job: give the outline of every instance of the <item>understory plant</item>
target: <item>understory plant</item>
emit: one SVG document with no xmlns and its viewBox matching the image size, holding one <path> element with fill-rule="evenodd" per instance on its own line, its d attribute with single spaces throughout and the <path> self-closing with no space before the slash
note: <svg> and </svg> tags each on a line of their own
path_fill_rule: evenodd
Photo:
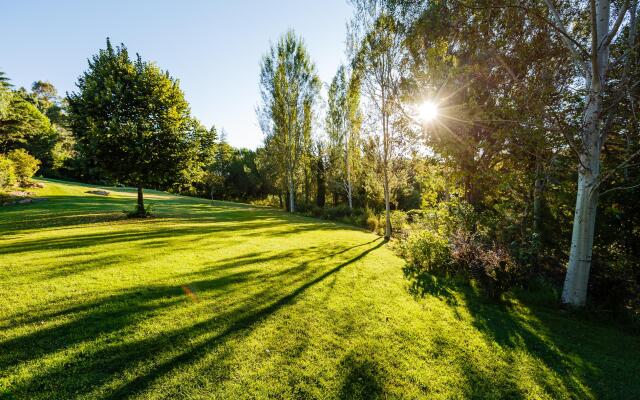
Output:
<svg viewBox="0 0 640 400">
<path fill-rule="evenodd" d="M 439 276 L 460 278 L 475 282 L 486 295 L 492 298 L 498 298 L 521 280 L 521 269 L 513 258 L 508 247 L 486 234 L 487 229 L 480 226 L 478 218 L 467 204 L 457 200 L 453 202 L 443 202 L 426 210 L 415 210 L 405 213 L 395 212 L 394 217 L 396 234 L 399 240 L 398 250 L 408 263 L 404 274 L 415 279 L 425 279 L 424 273 Z"/>
</svg>

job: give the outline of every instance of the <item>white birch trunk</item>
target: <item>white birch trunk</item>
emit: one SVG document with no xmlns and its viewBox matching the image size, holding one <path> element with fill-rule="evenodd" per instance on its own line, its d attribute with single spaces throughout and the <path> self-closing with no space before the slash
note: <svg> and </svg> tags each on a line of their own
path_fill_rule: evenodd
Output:
<svg viewBox="0 0 640 400">
<path fill-rule="evenodd" d="M 388 173 L 389 147 L 388 116 L 383 115 L 383 170 L 384 180 L 383 184 L 384 188 L 385 212 L 385 232 L 384 236 L 385 240 L 390 240 L 392 233 L 392 228 L 390 218 L 390 195 Z"/>
<path fill-rule="evenodd" d="M 551 1 L 545 0 L 559 29 L 566 35 L 562 37 L 572 54 L 578 68 L 583 72 L 588 93 L 583 114 L 583 126 L 577 150 L 579 154 L 578 185 L 569 261 L 562 294 L 562 303 L 578 307 L 584 306 L 586 302 L 589 276 L 591 265 L 598 196 L 598 187 L 600 183 L 600 156 L 606 133 L 602 131 L 603 126 L 603 102 L 606 74 L 609 64 L 609 54 L 610 44 L 618 30 L 628 9 L 628 1 L 622 8 L 612 28 L 610 26 L 610 0 L 591 0 L 590 4 L 592 13 L 591 46 L 588 63 L 582 59 L 577 47 L 568 38 L 567 32 Z"/>
<path fill-rule="evenodd" d="M 578 184 L 569 262 L 563 288 L 562 303 L 578 307 L 584 306 L 586 302 L 589 275 L 591 264 L 598 197 L 598 186 L 600 174 L 600 159 L 601 145 L 599 123 L 602 110 L 602 91 L 598 78 L 590 85 L 591 95 L 587 96 L 582 137 L 583 152 L 580 156 L 580 164 L 578 172 Z"/>
<path fill-rule="evenodd" d="M 578 182 L 578 189 L 574 219 L 570 257 L 562 294 L 562 303 L 580 307 L 585 305 L 586 301 L 589 276 L 591 265 L 597 205 L 597 190 L 595 186 L 598 180 L 591 174 L 580 171 Z"/>
</svg>

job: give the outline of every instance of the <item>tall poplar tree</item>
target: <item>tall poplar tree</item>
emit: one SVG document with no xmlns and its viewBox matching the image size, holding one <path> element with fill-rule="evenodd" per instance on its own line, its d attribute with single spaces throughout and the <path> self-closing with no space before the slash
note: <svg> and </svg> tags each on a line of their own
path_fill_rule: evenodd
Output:
<svg viewBox="0 0 640 400">
<path fill-rule="evenodd" d="M 260 84 L 262 103 L 258 110 L 260 122 L 270 148 L 273 152 L 288 192 L 289 210 L 294 213 L 297 175 L 309 147 L 312 125 L 314 108 L 319 92 L 320 81 L 303 41 L 292 31 L 287 31 L 264 56 L 261 63 Z"/>
<path fill-rule="evenodd" d="M 402 77 L 403 65 L 402 61 L 404 50 L 402 40 L 401 26 L 392 14 L 388 13 L 384 8 L 380 9 L 377 3 L 364 1 L 362 13 L 370 18 L 371 23 L 364 26 L 365 32 L 357 59 L 358 68 L 362 71 L 362 81 L 363 93 L 367 98 L 371 107 L 376 112 L 373 117 L 380 142 L 385 210 L 385 239 L 390 239 L 392 232 L 390 215 L 391 193 L 391 167 L 397 150 L 395 145 L 398 141 L 400 132 L 396 128 L 395 124 L 399 111 L 399 91 Z"/>
<path fill-rule="evenodd" d="M 352 74 L 351 79 L 347 79 L 347 71 L 344 66 L 340 66 L 329 87 L 328 94 L 328 106 L 325 125 L 330 145 L 331 167 L 335 176 L 334 179 L 338 180 L 346 192 L 349 208 L 353 208 L 353 184 L 358 155 L 358 147 L 361 118 L 359 110 L 359 99 L 360 89 L 356 73 Z"/>
</svg>

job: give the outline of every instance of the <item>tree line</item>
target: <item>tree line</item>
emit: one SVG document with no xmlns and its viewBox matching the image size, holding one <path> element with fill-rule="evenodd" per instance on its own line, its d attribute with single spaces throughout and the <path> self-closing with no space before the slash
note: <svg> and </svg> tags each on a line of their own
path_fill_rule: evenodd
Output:
<svg viewBox="0 0 640 400">
<path fill-rule="evenodd" d="M 37 81 L 31 91 L 11 89 L 3 79 L 1 153 L 23 147 L 41 161 L 43 174 L 129 184 L 139 188 L 138 214 L 144 215 L 143 186 L 216 199 L 257 201 L 324 218 L 340 218 L 378 230 L 386 238 L 397 237 L 412 269 L 405 272 L 416 281 L 425 273 L 463 275 L 483 283 L 489 292 L 498 293 L 513 286 L 544 282 L 561 288 L 561 302 L 582 307 L 589 298 L 604 308 L 636 312 L 640 309 L 640 215 L 635 204 L 640 183 L 639 171 L 637 1 L 550 0 L 504 1 L 445 1 L 353 0 L 354 15 L 348 26 L 344 61 L 330 81 L 322 83 L 303 39 L 290 30 L 269 46 L 259 65 L 260 93 L 257 115 L 265 139 L 256 151 L 231 148 L 217 129 L 204 127 L 192 115 L 176 80 L 153 63 L 129 55 L 125 45 L 113 47 L 110 42 L 92 58 L 75 91 L 60 100 L 51 84 Z M 420 114 L 425 105 L 438 113 L 427 118 Z"/>
</svg>

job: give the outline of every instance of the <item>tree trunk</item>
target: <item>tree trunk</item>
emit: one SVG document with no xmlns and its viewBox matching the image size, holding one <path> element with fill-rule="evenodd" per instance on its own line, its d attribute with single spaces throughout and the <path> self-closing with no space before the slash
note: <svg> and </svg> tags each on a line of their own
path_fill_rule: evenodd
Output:
<svg viewBox="0 0 640 400">
<path fill-rule="evenodd" d="M 317 164 L 317 176 L 316 174 L 317 181 L 316 204 L 319 207 L 324 208 L 326 199 L 325 173 L 325 169 L 324 164 L 322 157 L 318 157 Z"/>
<path fill-rule="evenodd" d="M 346 176 L 346 180 L 347 192 L 349 210 L 353 208 L 352 195 L 351 166 L 349 162 L 349 144 L 348 139 L 345 142 L 345 156 Z"/>
<path fill-rule="evenodd" d="M 586 301 L 588 282 L 591 264 L 597 203 L 597 190 L 595 186 L 597 180 L 590 174 L 580 170 L 578 182 L 578 189 L 574 219 L 569 263 L 565 279 L 562 295 L 562 303 L 580 307 L 585 305 Z"/>
<path fill-rule="evenodd" d="M 289 185 L 288 183 L 289 189 L 289 211 L 291 212 L 295 212 L 295 190 L 294 185 L 293 178 L 291 175 L 289 178 Z"/>
<path fill-rule="evenodd" d="M 591 85 L 591 92 L 587 99 L 582 138 L 584 146 L 580 159 L 580 165 L 578 171 L 578 185 L 569 261 L 562 294 L 562 303 L 581 308 L 586 302 L 589 275 L 591 264 L 598 196 L 598 187 L 600 171 L 600 160 L 601 144 L 599 124 L 602 107 L 602 95 L 600 86 L 597 81 Z"/>
<path fill-rule="evenodd" d="M 536 155 L 535 168 L 535 177 L 533 195 L 533 224 L 532 254 L 536 260 L 541 246 L 542 231 L 542 210 L 543 194 L 545 183 L 543 171 L 543 166 L 540 154 Z"/>
<path fill-rule="evenodd" d="M 140 184 L 137 188 L 137 211 L 139 215 L 144 215 L 145 213 L 144 203 L 143 196 L 143 189 L 141 185 Z"/>
<path fill-rule="evenodd" d="M 569 262 L 562 295 L 562 302 L 574 306 L 583 306 L 586 302 L 587 287 L 591 262 L 597 203 L 600 168 L 600 153 L 607 133 L 602 131 L 602 101 L 607 85 L 606 79 L 609 62 L 610 43 L 620 28 L 630 3 L 625 2 L 625 6 L 619 10 L 619 14 L 613 26 L 610 25 L 611 0 L 591 0 L 591 46 L 588 63 L 583 62 L 575 45 L 567 38 L 562 38 L 571 52 L 577 65 L 583 72 L 588 93 L 585 103 L 581 140 L 578 147 L 580 164 L 578 172 L 578 187 Z M 551 1 L 545 0 L 558 26 L 564 29 L 562 22 Z M 637 7 L 637 1 L 632 1 L 632 6 Z"/>
<path fill-rule="evenodd" d="M 384 181 L 383 183 L 385 207 L 385 232 L 384 236 L 385 240 L 390 240 L 392 233 L 392 228 L 390 218 L 390 196 L 388 172 L 389 156 L 389 141 L 388 120 L 388 116 L 383 113 L 383 177 Z"/>
<path fill-rule="evenodd" d="M 390 240 L 392 228 L 390 218 L 390 207 L 389 190 L 388 173 L 388 169 L 385 161 L 384 170 L 384 183 L 385 217 L 385 232 L 384 236 L 385 240 Z"/>
<path fill-rule="evenodd" d="M 305 167 L 304 170 L 304 199 L 304 203 L 305 209 L 307 209 L 308 211 L 309 205 L 310 188 L 309 173 L 308 168 Z"/>
</svg>

